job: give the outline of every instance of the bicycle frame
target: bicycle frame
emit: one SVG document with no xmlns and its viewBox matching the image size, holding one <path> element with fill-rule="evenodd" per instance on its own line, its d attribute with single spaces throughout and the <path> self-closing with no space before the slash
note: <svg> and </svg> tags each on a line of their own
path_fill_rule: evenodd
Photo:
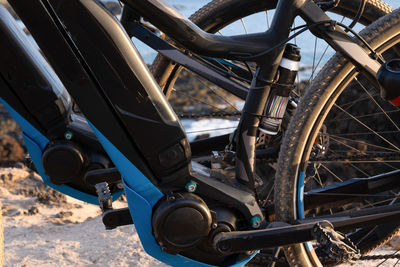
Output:
<svg viewBox="0 0 400 267">
<path fill-rule="evenodd" d="M 89 0 L 34 0 L 28 1 L 8 0 L 30 31 L 60 80 L 79 107 L 104 150 L 97 148 L 95 144 L 87 148 L 108 155 L 122 176 L 131 215 L 146 252 L 159 260 L 172 265 L 209 266 L 193 255 L 181 253 L 189 257 L 167 253 L 155 239 L 152 227 L 152 216 L 157 203 L 171 196 L 171 192 L 184 190 L 188 183 L 195 182 L 198 187 L 196 194 L 210 201 L 231 205 L 236 208 L 247 222 L 257 217 L 265 226 L 266 221 L 252 191 L 254 184 L 254 149 L 256 134 L 260 118 L 264 110 L 263 102 L 268 98 L 270 87 L 283 53 L 283 42 L 289 35 L 294 18 L 299 15 L 310 24 L 319 24 L 314 28 L 315 34 L 323 38 L 338 51 L 342 53 L 374 82 L 380 63 L 372 58 L 343 31 L 325 22 L 330 20 L 321 9 L 310 0 L 280 0 L 270 29 L 264 33 L 242 36 L 223 37 L 206 33 L 159 0 L 125 0 L 124 26 L 129 33 L 135 33 L 143 39 L 152 35 L 138 24 L 137 15 L 145 17 L 158 28 L 190 50 L 204 56 L 227 58 L 250 58 L 258 64 L 257 74 L 249 91 L 168 45 L 160 39 L 150 39 L 150 43 L 162 53 L 192 69 L 246 100 L 238 130 L 236 177 L 246 185 L 234 187 L 218 181 L 203 173 L 196 164 L 191 164 L 190 146 L 175 113 L 169 105 L 122 26 L 97 2 Z M 8 71 L 5 64 L 0 64 L 1 71 L 0 87 L 9 89 L 0 93 L 4 104 L 23 129 L 26 145 L 40 174 L 49 184 L 62 192 L 93 203 L 95 196 L 88 194 L 80 195 L 78 190 L 68 185 L 57 186 L 50 181 L 42 165 L 43 154 L 51 143 L 64 138 L 64 133 L 71 128 L 69 107 L 57 117 L 58 126 L 54 128 L 41 122 L 40 118 L 32 116 L 33 108 L 29 107 L 30 100 L 20 96 L 21 90 L 11 82 L 20 79 L 34 85 L 34 92 L 40 93 L 45 88 L 51 88 L 51 95 L 41 97 L 51 104 L 60 100 L 53 94 L 61 84 L 47 79 L 47 86 L 34 78 L 46 71 L 36 71 L 38 65 L 46 63 L 42 60 L 27 66 L 21 62 L 15 65 L 32 70 L 32 77 L 17 76 L 18 70 Z M 225 255 L 217 263 L 240 267 L 252 258 L 245 253 Z M 24 50 L 17 46 L 25 41 L 17 38 L 18 34 L 6 30 L 13 26 L 6 22 L 0 27 L 0 33 L 6 32 L 4 40 L 14 40 L 7 45 L 16 50 L 15 54 Z M 88 124 L 81 126 L 82 143 L 89 138 Z M 35 57 L 32 48 L 24 59 Z M 115 198 L 122 192 L 115 190 Z M 49 70 L 51 78 L 57 76 Z M 6 75 L 10 71 L 13 79 Z"/>
<path fill-rule="evenodd" d="M 259 69 L 258 75 L 253 82 L 253 86 L 256 90 L 250 89 L 250 93 L 247 97 L 240 125 L 240 136 L 247 136 L 244 140 L 239 137 L 238 152 L 237 178 L 253 189 L 254 181 L 254 163 L 255 157 L 254 153 L 247 153 L 247 151 L 254 151 L 255 138 L 260 118 L 263 114 L 264 106 L 256 106 L 260 99 L 266 100 L 269 94 L 270 85 L 262 81 L 272 81 L 278 67 L 284 47 L 280 46 L 273 49 L 276 45 L 282 43 L 289 35 L 295 17 L 299 15 L 309 24 L 315 24 L 331 20 L 313 1 L 295 0 L 282 0 L 278 2 L 275 15 L 270 28 L 267 32 L 241 36 L 232 36 L 228 37 L 206 33 L 202 31 L 195 25 L 172 9 L 162 4 L 160 0 L 138 0 L 126 0 L 127 5 L 146 18 L 163 32 L 177 41 L 190 50 L 205 56 L 227 58 L 237 58 L 259 54 L 267 50 L 272 50 L 264 55 L 252 58 L 258 63 Z M 211 74 L 196 62 L 182 54 L 177 55 L 176 50 L 161 41 L 157 42 L 150 32 L 144 29 L 133 21 L 138 21 L 138 15 L 131 10 L 125 9 L 124 19 L 126 31 L 132 34 L 164 55 L 218 85 L 244 100 L 244 90 L 238 85 L 227 82 L 224 77 Z M 377 84 L 376 77 L 380 64 L 372 58 L 343 31 L 337 28 L 329 29 L 325 25 L 316 29 L 315 34 L 324 39 L 337 51 L 342 53 L 368 76 L 373 83 Z M 246 117 L 246 113 L 252 115 Z M 265 87 L 261 91 L 260 87 Z"/>
</svg>

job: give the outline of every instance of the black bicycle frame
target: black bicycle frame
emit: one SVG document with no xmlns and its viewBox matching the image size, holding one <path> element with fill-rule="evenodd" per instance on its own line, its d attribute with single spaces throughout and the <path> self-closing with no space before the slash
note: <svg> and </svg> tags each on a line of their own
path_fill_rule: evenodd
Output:
<svg viewBox="0 0 400 267">
<path fill-rule="evenodd" d="M 354 43 L 353 39 L 348 36 L 345 32 L 338 28 L 331 28 L 328 22 L 332 20 L 313 1 L 305 0 L 280 0 L 277 5 L 275 15 L 270 27 L 266 32 L 261 33 L 233 36 L 221 36 L 204 32 L 189 20 L 165 4 L 160 0 L 125 0 L 124 2 L 139 14 L 148 20 L 174 40 L 180 43 L 186 48 L 201 55 L 213 57 L 228 58 L 239 58 L 242 56 L 249 56 L 256 55 L 273 47 L 285 40 L 289 35 L 295 17 L 300 16 L 309 24 L 324 22 L 328 23 L 319 27 L 318 34 L 337 50 L 342 53 L 355 64 L 365 69 L 372 74 L 376 74 L 379 64 L 368 56 L 364 50 Z M 254 57 L 253 61 L 258 61 L 263 57 Z M 268 55 L 271 60 L 270 54 Z"/>
<path fill-rule="evenodd" d="M 243 90 L 240 85 L 229 83 L 222 77 L 217 76 L 214 70 L 214 75 L 199 67 L 199 63 L 176 51 L 162 41 L 157 41 L 156 37 L 136 23 L 129 25 L 129 21 L 138 21 L 137 13 L 148 20 L 170 37 L 192 51 L 202 55 L 225 58 L 251 58 L 258 63 L 259 69 L 248 94 L 239 127 L 237 171 L 237 178 L 252 188 L 254 184 L 254 165 L 255 159 L 254 148 L 259 119 L 263 114 L 264 108 L 263 104 L 269 94 L 270 86 L 280 61 L 284 45 L 274 47 L 283 42 L 289 35 L 295 16 L 300 15 L 309 25 L 322 23 L 313 29 L 315 33 L 329 43 L 335 50 L 340 52 L 356 65 L 360 70 L 376 84 L 376 75 L 380 65 L 376 60 L 370 57 L 366 51 L 354 43 L 353 39 L 338 27 L 332 27 L 331 20 L 313 1 L 303 0 L 282 0 L 278 2 L 275 15 L 270 28 L 266 32 L 240 36 L 223 36 L 211 34 L 204 32 L 186 18 L 164 4 L 159 0 L 125 0 L 126 4 L 136 12 L 130 19 L 125 19 L 127 31 L 140 39 L 171 59 L 211 81 L 237 96 L 243 98 Z M 269 52 L 258 57 L 257 55 L 269 50 Z M 129 9 L 124 9 L 125 13 L 129 13 Z M 125 18 L 130 16 L 124 13 Z"/>
<path fill-rule="evenodd" d="M 143 16 L 162 31 L 189 50 L 203 56 L 256 61 L 258 70 L 249 89 L 234 83 L 208 67 L 178 51 L 160 39 L 151 38 L 151 42 L 162 53 L 202 75 L 246 100 L 237 132 L 236 178 L 247 186 L 233 186 L 225 184 L 201 172 L 196 172 L 196 164 L 192 170 L 190 146 L 178 119 L 123 28 L 97 1 L 85 0 L 32 0 L 28 1 L 8 0 L 25 24 L 62 82 L 86 118 L 100 142 L 122 175 L 132 217 L 147 253 L 167 263 L 182 263 L 186 261 L 161 251 L 153 236 L 151 225 L 152 212 L 157 202 L 173 192 L 181 192 L 190 181 L 198 185 L 197 194 L 208 201 L 232 205 L 247 223 L 256 218 L 265 223 L 264 216 L 252 190 L 254 186 L 255 141 L 258 127 L 271 86 L 283 53 L 284 42 L 289 36 L 294 18 L 299 15 L 310 25 L 315 24 L 314 32 L 347 58 L 374 82 L 380 63 L 374 59 L 349 36 L 338 27 L 333 27 L 328 16 L 311 0 L 279 0 L 271 28 L 263 33 L 225 37 L 206 33 L 159 0 L 125 0 L 126 8 L 125 18 L 127 31 L 144 37 L 137 19 Z M 15 109 L 25 115 L 30 111 L 21 104 Z M 51 136 L 44 130 L 40 132 L 50 139 L 56 139 L 62 130 Z M 31 118 L 30 124 L 38 127 L 37 118 Z M 35 153 L 41 157 L 43 146 Z M 238 261 L 236 256 L 230 260 Z"/>
</svg>

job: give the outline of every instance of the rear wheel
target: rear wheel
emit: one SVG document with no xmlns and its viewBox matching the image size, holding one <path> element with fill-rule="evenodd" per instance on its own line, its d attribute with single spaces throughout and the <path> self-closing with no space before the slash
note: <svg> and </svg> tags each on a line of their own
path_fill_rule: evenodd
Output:
<svg viewBox="0 0 400 267">
<path fill-rule="evenodd" d="M 362 75 L 358 75 L 354 66 L 337 53 L 325 66 L 310 86 L 299 105 L 287 130 L 281 149 L 275 183 L 275 209 L 278 220 L 289 221 L 322 215 L 336 214 L 375 206 L 392 205 L 399 202 L 400 184 L 390 184 L 390 186 L 375 192 L 361 187 L 354 191 L 346 191 L 331 193 L 326 191 L 327 186 L 341 186 L 344 181 L 354 178 L 368 178 L 400 169 L 400 110 L 381 99 L 379 89 L 372 86 Z M 362 31 L 363 38 L 387 60 L 400 57 L 400 9 L 384 17 Z M 364 228 L 348 234 L 352 242 L 365 254 L 379 247 L 392 238 L 400 230 L 397 223 L 388 224 Z M 309 242 L 286 247 L 285 252 L 286 258 L 292 266 L 315 266 L 321 263 L 326 255 L 318 250 L 318 244 Z M 319 200 L 312 203 L 306 199 L 313 198 Z"/>
</svg>

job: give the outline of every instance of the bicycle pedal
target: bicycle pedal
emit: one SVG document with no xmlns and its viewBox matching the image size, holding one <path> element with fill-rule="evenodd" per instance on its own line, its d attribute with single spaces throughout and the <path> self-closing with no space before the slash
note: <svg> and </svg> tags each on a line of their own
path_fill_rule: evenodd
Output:
<svg viewBox="0 0 400 267">
<path fill-rule="evenodd" d="M 121 176 L 117 168 L 109 168 L 107 169 L 98 169 L 89 171 L 85 173 L 84 179 L 87 184 L 94 186 L 99 183 L 106 182 L 109 184 L 114 184 L 120 182 L 121 182 Z"/>
<path fill-rule="evenodd" d="M 315 224 L 312 230 L 312 236 L 316 239 L 320 246 L 319 249 L 322 252 L 331 260 L 335 261 L 337 263 L 344 263 L 342 262 L 355 263 L 359 259 L 361 255 L 359 250 L 346 235 L 339 232 L 335 231 L 331 223 L 327 221 Z"/>
<path fill-rule="evenodd" d="M 107 182 L 103 182 L 95 185 L 97 196 L 98 194 L 98 199 L 100 206 L 100 207 L 103 212 L 103 213 L 108 210 L 112 210 L 113 209 L 112 204 L 112 195 L 109 189 L 108 184 Z"/>
<path fill-rule="evenodd" d="M 121 226 L 133 224 L 133 221 L 130 213 L 129 208 L 124 208 L 122 209 L 108 210 L 104 212 L 102 217 L 102 221 L 106 228 L 106 230 L 111 230 Z"/>
</svg>

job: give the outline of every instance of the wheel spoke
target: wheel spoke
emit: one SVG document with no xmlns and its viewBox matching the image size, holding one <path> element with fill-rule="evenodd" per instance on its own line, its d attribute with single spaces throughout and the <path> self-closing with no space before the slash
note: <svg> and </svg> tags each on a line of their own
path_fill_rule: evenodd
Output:
<svg viewBox="0 0 400 267">
<path fill-rule="evenodd" d="M 337 136 L 345 136 L 362 135 L 360 136 L 365 135 L 376 135 L 376 133 L 381 134 L 399 134 L 399 132 L 397 131 L 375 131 L 373 132 L 361 132 L 351 133 L 335 134 Z M 397 152 L 397 149 L 396 150 Z"/>
<path fill-rule="evenodd" d="M 245 33 L 248 34 L 248 32 L 243 18 L 240 19 L 240 20 L 243 26 Z"/>
<path fill-rule="evenodd" d="M 335 174 L 335 173 L 325 166 L 326 165 L 321 164 L 321 168 L 322 167 L 335 177 L 338 181 L 342 182 L 344 181 Z"/>
<path fill-rule="evenodd" d="M 194 75 L 195 79 L 197 80 L 206 87 L 215 95 L 220 99 L 227 104 L 236 111 L 240 111 L 237 108 L 224 97 L 221 95 L 217 93 L 216 89 L 213 88 L 199 77 L 200 76 Z"/>
<path fill-rule="evenodd" d="M 296 23 L 294 19 L 293 26 L 294 29 L 296 28 Z M 295 35 L 294 40 L 295 45 L 297 45 L 297 42 L 296 37 Z M 293 31 L 293 34 L 296 34 L 296 30 Z"/>
<path fill-rule="evenodd" d="M 311 77 L 314 77 L 314 75 L 320 64 L 323 58 L 328 50 L 330 46 L 328 45 L 327 44 L 323 52 L 316 65 L 315 68 L 313 66 Z M 311 82 L 311 79 L 310 80 Z"/>
<path fill-rule="evenodd" d="M 327 44 L 317 63 L 316 65 L 315 63 L 315 59 L 317 47 L 317 37 L 315 40 L 314 50 L 313 63 L 313 64 L 311 76 L 309 80 L 309 82 L 313 79 L 316 72 L 326 53 L 330 47 L 329 44 Z M 342 24 L 345 18 L 343 15 L 341 21 Z"/>
<path fill-rule="evenodd" d="M 314 50 L 312 64 L 312 72 L 310 77 L 308 81 L 310 82 L 313 78 L 315 70 L 315 69 L 316 53 L 318 41 L 318 39 L 319 38 L 315 37 L 314 46 Z"/>
<path fill-rule="evenodd" d="M 339 143 L 345 146 L 362 154 L 366 155 L 366 153 L 361 151 L 360 150 L 353 147 L 349 145 L 334 138 L 330 137 L 330 140 L 334 140 L 334 141 Z M 378 162 L 376 163 L 381 163 L 395 170 L 396 168 L 397 170 L 397 168 L 385 162 L 381 159 L 373 159 Z M 355 161 L 358 163 L 360 162 Z M 371 151 L 368 152 L 371 153 Z"/>
<path fill-rule="evenodd" d="M 197 102 L 208 106 L 218 111 L 224 111 L 224 110 L 209 103 L 203 101 L 191 96 L 187 93 L 182 91 L 173 89 L 173 91 L 179 94 L 184 95 L 190 99 L 192 99 L 192 100 Z"/>
<path fill-rule="evenodd" d="M 333 105 L 345 113 L 349 116 L 351 117 L 361 125 L 373 133 L 378 137 L 394 148 L 398 151 L 400 151 L 400 149 L 395 145 L 391 142 L 385 138 L 377 132 L 372 129 L 364 123 L 359 120 L 354 116 L 348 112 L 344 110 L 339 106 L 336 104 Z"/>
<path fill-rule="evenodd" d="M 394 110 L 390 111 L 386 111 L 382 112 L 371 113 L 367 115 L 364 115 L 356 116 L 356 118 L 361 119 L 377 116 L 382 115 L 384 115 L 384 113 L 389 114 L 389 113 L 391 114 L 399 112 L 400 110 Z M 352 118 L 336 118 L 328 120 L 325 122 L 327 123 L 339 121 L 343 122 L 344 121 L 348 120 L 352 120 Z"/>
<path fill-rule="evenodd" d="M 268 30 L 270 28 L 269 17 L 267 9 L 265 12 L 266 14 L 266 18 Z"/>
<path fill-rule="evenodd" d="M 398 151 L 393 149 L 377 145 L 365 142 L 366 141 L 355 140 L 343 137 L 336 134 L 325 134 L 329 137 L 327 138 L 335 138 L 350 142 L 359 143 L 357 144 L 378 148 L 385 150 L 394 152 L 398 152 Z M 353 134 L 356 135 L 358 134 Z"/>
<path fill-rule="evenodd" d="M 345 108 L 343 109 L 347 110 L 356 104 L 358 104 L 358 103 L 366 100 L 370 98 L 368 96 L 360 95 L 356 100 L 352 100 L 352 101 L 341 104 L 342 108 Z M 376 96 L 379 94 L 376 94 L 372 96 Z"/>
<path fill-rule="evenodd" d="M 398 126 L 392 119 L 384 110 L 370 93 L 362 84 L 357 78 L 356 76 L 355 79 L 356 81 L 360 86 L 370 98 L 382 112 L 386 117 L 392 124 L 397 130 L 398 131 L 400 131 L 400 128 Z"/>
<path fill-rule="evenodd" d="M 350 166 L 351 166 L 358 171 L 368 177 L 372 176 L 367 173 L 363 171 L 358 167 L 356 166 L 351 162 L 349 162 Z M 334 154 L 336 154 L 335 151 Z"/>
</svg>

